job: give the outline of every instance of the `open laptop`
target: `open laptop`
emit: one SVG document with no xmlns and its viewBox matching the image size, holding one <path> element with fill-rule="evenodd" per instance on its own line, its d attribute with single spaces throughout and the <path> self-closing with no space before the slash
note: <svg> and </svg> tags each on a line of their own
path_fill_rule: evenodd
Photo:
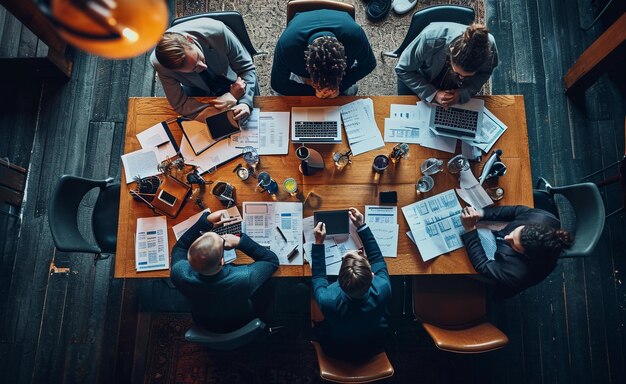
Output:
<svg viewBox="0 0 626 384">
<path fill-rule="evenodd" d="M 340 143 L 342 140 L 340 107 L 336 106 L 330 107 L 292 107 L 291 114 L 291 138 L 292 142 L 303 143 Z"/>
<path fill-rule="evenodd" d="M 467 103 L 446 108 L 435 104 L 431 104 L 430 127 L 436 133 L 443 136 L 465 139 L 474 139 L 478 131 L 482 126 L 484 105 L 484 101 L 480 99 L 471 99 Z"/>
</svg>

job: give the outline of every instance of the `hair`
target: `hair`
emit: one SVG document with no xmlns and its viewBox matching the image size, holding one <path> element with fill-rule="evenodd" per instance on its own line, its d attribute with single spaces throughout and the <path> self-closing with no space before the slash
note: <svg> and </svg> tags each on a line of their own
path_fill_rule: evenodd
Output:
<svg viewBox="0 0 626 384">
<path fill-rule="evenodd" d="M 373 279 L 370 263 L 365 257 L 360 255 L 355 252 L 347 252 L 343 258 L 342 264 L 339 271 L 338 280 L 340 288 L 349 296 L 356 299 L 361 298 L 367 293 L 371 285 Z"/>
<path fill-rule="evenodd" d="M 205 234 L 192 243 L 188 251 L 188 260 L 190 265 L 193 270 L 202 274 L 209 275 L 217 273 L 221 264 L 221 260 L 223 256 L 222 242 L 216 241 L 215 237 L 209 234 Z"/>
<path fill-rule="evenodd" d="M 454 64 L 459 66 L 464 70 L 468 72 L 475 72 L 486 62 L 491 62 L 492 56 L 491 45 L 489 39 L 489 32 L 487 28 L 481 24 L 474 23 L 469 25 L 461 37 L 451 42 L 450 47 L 450 54 L 451 60 Z"/>
<path fill-rule="evenodd" d="M 345 57 L 345 50 L 343 44 L 338 41 L 335 37 L 323 36 L 314 40 L 309 46 L 305 54 L 306 68 L 310 75 L 313 83 L 322 88 L 338 89 L 343 78 L 347 65 Z"/>
<path fill-rule="evenodd" d="M 185 36 L 179 33 L 173 32 L 166 32 L 158 42 L 155 50 L 155 54 L 157 59 L 161 65 L 168 69 L 173 70 L 177 69 L 183 66 L 186 58 L 187 52 L 192 46 Z"/>
<path fill-rule="evenodd" d="M 560 254 L 565 248 L 570 248 L 573 241 L 571 234 L 568 231 L 560 229 L 554 229 L 544 225 L 536 224 L 530 224 L 524 226 L 520 234 L 520 242 L 524 250 L 526 255 L 532 259 L 550 254 Z"/>
</svg>

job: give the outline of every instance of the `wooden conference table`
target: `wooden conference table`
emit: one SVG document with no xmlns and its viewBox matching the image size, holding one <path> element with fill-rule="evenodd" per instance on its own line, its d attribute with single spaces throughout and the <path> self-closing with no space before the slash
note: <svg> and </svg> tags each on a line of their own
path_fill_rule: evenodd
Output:
<svg viewBox="0 0 626 384">
<path fill-rule="evenodd" d="M 338 172 L 333 165 L 332 153 L 339 150 L 344 151 L 349 148 L 344 131 L 343 142 L 339 144 L 306 145 L 319 151 L 325 159 L 325 169 L 316 171 L 312 176 L 304 176 L 297 170 L 300 163 L 294 153 L 297 144 L 290 144 L 288 155 L 261 156 L 259 171 L 267 171 L 281 186 L 277 201 L 297 202 L 299 198 L 290 196 L 282 187 L 283 180 L 291 176 L 297 180 L 299 189 L 305 197 L 311 190 L 321 197 L 321 204 L 316 210 L 344 209 L 353 206 L 364 212 L 364 205 L 378 205 L 378 191 L 398 191 L 398 215 L 399 229 L 397 258 L 385 258 L 390 272 L 395 275 L 434 274 L 476 274 L 463 248 L 423 263 L 416 246 L 405 233 L 410 230 L 399 208 L 452 188 L 458 183 L 457 177 L 444 171 L 434 175 L 435 185 L 433 190 L 420 196 L 416 195 L 415 184 L 420 175 L 419 166 L 426 158 L 435 157 L 446 161 L 455 155 L 411 144 L 409 157 L 389 167 L 375 183 L 372 167 L 374 156 L 381 154 L 389 154 L 395 143 L 386 143 L 385 147 L 353 157 L 353 163 Z M 506 176 L 499 179 L 499 185 L 505 189 L 505 196 L 497 204 L 508 205 L 519 204 L 532 206 L 532 186 L 524 102 L 523 96 L 485 96 L 485 106 L 509 128 L 493 147 L 503 149 L 502 158 L 508 169 Z M 134 201 L 129 194 L 129 188 L 122 172 L 117 249 L 115 264 L 115 278 L 169 278 L 170 270 L 137 272 L 135 268 L 134 238 L 137 218 L 156 215 L 145 205 Z M 162 121 L 177 117 L 165 98 L 130 98 L 125 139 L 125 154 L 141 148 L 135 134 Z M 206 180 L 227 181 L 235 187 L 237 204 L 241 212 L 242 201 L 273 201 L 268 193 L 255 192 L 255 179 L 240 181 L 232 169 L 243 160 L 239 157 L 219 167 L 215 173 L 203 175 Z M 291 106 L 313 106 L 344 105 L 357 97 L 342 97 L 324 100 L 313 97 L 265 97 L 255 97 L 255 106 L 264 111 L 290 111 Z M 377 124 L 382 133 L 384 129 L 384 119 L 390 115 L 390 104 L 414 104 L 418 99 L 413 96 L 372 96 Z M 311 274 L 309 264 L 302 266 L 281 266 L 274 276 L 305 276 Z M 176 219 L 167 218 L 168 228 L 201 211 L 193 202 L 188 201 Z M 205 204 L 213 210 L 223 208 L 209 190 L 204 197 Z M 239 252 L 236 263 L 250 263 L 251 259 Z M 176 241 L 171 229 L 168 234 L 170 251 Z M 312 215 L 314 209 L 305 203 L 304 217 Z M 474 164 L 472 169 L 477 176 L 481 170 L 482 164 Z M 173 131 L 174 138 L 180 143 L 182 131 Z"/>
</svg>

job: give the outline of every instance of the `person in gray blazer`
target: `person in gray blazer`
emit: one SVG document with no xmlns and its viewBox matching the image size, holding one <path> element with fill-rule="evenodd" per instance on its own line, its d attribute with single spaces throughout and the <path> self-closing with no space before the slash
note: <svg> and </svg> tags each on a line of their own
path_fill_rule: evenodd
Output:
<svg viewBox="0 0 626 384">
<path fill-rule="evenodd" d="M 398 95 L 409 95 L 416 94 L 420 99 L 446 106 L 465 103 L 478 92 L 491 75 L 498 62 L 497 48 L 493 36 L 489 34 L 486 27 L 480 24 L 465 25 L 446 22 L 436 22 L 428 25 L 403 52 L 396 67 Z"/>
<path fill-rule="evenodd" d="M 201 121 L 207 116 L 232 108 L 236 119 L 247 119 L 253 106 L 253 96 L 259 93 L 255 66 L 250 55 L 231 30 L 218 20 L 202 18 L 181 23 L 168 29 L 158 43 L 150 58 L 152 64 L 158 75 L 169 103 L 177 113 Z M 190 96 L 218 96 L 211 104 L 201 103 Z"/>
</svg>

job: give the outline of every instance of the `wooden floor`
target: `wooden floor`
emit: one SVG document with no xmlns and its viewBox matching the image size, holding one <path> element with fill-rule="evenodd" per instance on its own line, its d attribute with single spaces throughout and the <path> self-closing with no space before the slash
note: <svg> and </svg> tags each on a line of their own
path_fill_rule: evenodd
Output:
<svg viewBox="0 0 626 384">
<path fill-rule="evenodd" d="M 29 169 L 27 196 L 20 219 L 0 213 L 0 243 L 2 266 L 0 273 L 0 382 L 13 383 L 72 382 L 83 383 L 127 382 L 142 375 L 133 370 L 134 346 L 136 325 L 147 312 L 185 308 L 177 294 L 160 281 L 145 282 L 112 279 L 113 258 L 95 264 L 90 254 L 57 255 L 58 260 L 69 257 L 70 273 L 50 273 L 49 266 L 55 253 L 47 219 L 47 203 L 57 177 L 66 173 L 96 178 L 119 177 L 127 97 L 163 95 L 145 54 L 132 60 L 112 62 L 76 52 L 73 78 L 67 84 L 2 74 L 3 90 L 0 94 L 0 156 Z M 591 87 L 576 105 L 563 94 L 562 77 L 575 59 L 602 31 L 601 23 L 585 33 L 578 26 L 589 24 L 606 1 L 575 0 L 571 1 L 487 0 L 487 20 L 499 46 L 500 64 L 493 76 L 493 94 L 523 94 L 525 98 L 533 177 L 543 176 L 556 185 L 577 182 L 581 177 L 622 157 L 624 149 L 624 96 L 606 75 Z M 601 242 L 592 256 L 584 260 L 562 260 L 549 278 L 541 284 L 492 309 L 492 317 L 512 341 L 506 348 L 476 358 L 476 367 L 464 381 L 504 383 L 587 383 L 626 382 L 626 313 L 626 221 L 623 214 L 608 219 Z M 33 39 L 0 7 L 0 57 Z M 611 187 L 603 191 L 609 201 L 608 211 L 617 208 L 617 188 Z M 84 209 L 88 209 L 94 199 L 87 199 Z"/>
</svg>

